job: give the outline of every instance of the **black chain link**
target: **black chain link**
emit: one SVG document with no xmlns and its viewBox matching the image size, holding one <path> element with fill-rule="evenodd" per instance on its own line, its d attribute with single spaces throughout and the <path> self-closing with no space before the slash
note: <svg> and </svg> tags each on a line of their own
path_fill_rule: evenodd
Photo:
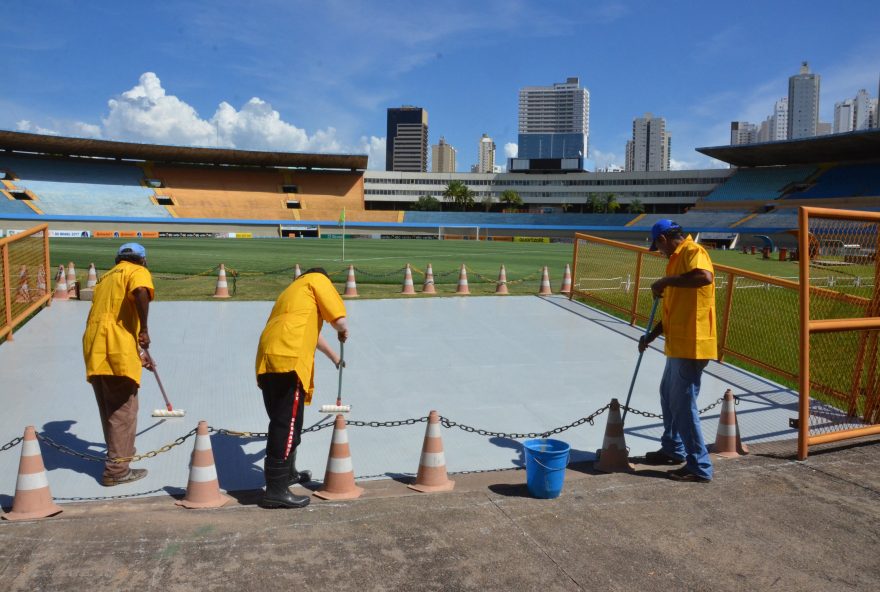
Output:
<svg viewBox="0 0 880 592">
<path fill-rule="evenodd" d="M 0 447 L 0 452 L 8 450 L 16 446 L 23 441 L 23 437 L 17 437 Z"/>
<path fill-rule="evenodd" d="M 90 461 L 99 462 L 128 463 L 154 457 L 184 443 L 188 439 L 196 434 L 197 430 L 195 427 L 193 430 L 156 450 L 151 451 L 143 454 L 126 457 L 109 457 L 80 452 L 62 444 L 57 443 L 48 436 L 44 434 L 36 434 L 39 439 L 54 448 L 66 454 Z"/>
<path fill-rule="evenodd" d="M 376 428 L 393 427 L 397 427 L 405 425 L 412 425 L 429 421 L 428 420 L 428 416 L 418 418 L 414 418 L 403 420 L 393 420 L 381 422 L 379 421 L 346 421 L 347 425 L 359 427 L 371 427 Z M 327 424 L 327 426 L 334 425 L 332 424 Z"/>
<path fill-rule="evenodd" d="M 112 500 L 134 498 L 167 491 L 164 487 L 157 489 L 138 493 L 122 494 L 107 496 L 81 497 L 53 497 L 53 501 L 71 501 L 75 502 L 80 501 L 97 501 Z"/>
<path fill-rule="evenodd" d="M 457 427 L 465 432 L 474 433 L 484 436 L 501 437 L 511 439 L 536 438 L 557 434 L 577 426 L 587 423 L 594 426 L 594 420 L 609 408 L 611 404 L 607 404 L 590 415 L 579 419 L 567 425 L 558 427 L 541 433 L 511 433 L 495 432 L 478 428 L 455 422 L 443 416 L 440 416 L 440 421 L 443 426 L 448 428 Z"/>
</svg>

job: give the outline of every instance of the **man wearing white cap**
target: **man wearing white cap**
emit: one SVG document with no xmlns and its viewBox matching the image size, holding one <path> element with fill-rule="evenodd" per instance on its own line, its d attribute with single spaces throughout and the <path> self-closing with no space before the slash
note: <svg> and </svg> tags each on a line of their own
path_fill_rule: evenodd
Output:
<svg viewBox="0 0 880 592">
<path fill-rule="evenodd" d="M 139 348 L 148 349 L 150 344 L 147 321 L 150 302 L 155 294 L 150 272 L 146 266 L 146 250 L 138 243 L 126 243 L 119 248 L 113 268 L 101 277 L 96 285 L 83 339 L 83 352 L 86 368 L 87 381 L 92 385 L 98 406 L 109 458 L 131 457 L 135 454 L 135 440 L 138 405 L 137 397 L 142 367 L 151 368 L 139 355 Z M 146 476 L 146 469 L 131 469 L 128 462 L 112 462 L 108 460 L 105 464 L 102 480 L 103 486 L 113 486 L 138 480 Z"/>
</svg>

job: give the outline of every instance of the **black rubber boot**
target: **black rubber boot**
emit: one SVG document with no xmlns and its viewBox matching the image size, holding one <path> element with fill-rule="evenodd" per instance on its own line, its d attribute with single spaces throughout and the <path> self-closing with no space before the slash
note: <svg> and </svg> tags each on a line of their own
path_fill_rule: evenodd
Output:
<svg viewBox="0 0 880 592">
<path fill-rule="evenodd" d="M 266 456 L 264 467 L 264 471 L 266 482 L 266 492 L 259 505 L 264 508 L 301 508 L 307 506 L 310 502 L 310 497 L 293 495 L 288 489 L 289 471 L 289 460 L 272 459 Z"/>
<path fill-rule="evenodd" d="M 298 484 L 302 484 L 310 482 L 312 476 L 311 471 L 307 470 L 301 471 L 297 471 L 296 466 L 296 461 L 297 449 L 294 449 L 288 459 L 290 466 L 288 487 Z"/>
</svg>

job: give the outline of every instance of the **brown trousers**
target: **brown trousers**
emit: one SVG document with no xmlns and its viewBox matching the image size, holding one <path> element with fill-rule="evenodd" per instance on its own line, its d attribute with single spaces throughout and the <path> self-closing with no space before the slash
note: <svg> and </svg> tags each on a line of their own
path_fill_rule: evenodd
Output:
<svg viewBox="0 0 880 592">
<path fill-rule="evenodd" d="M 127 457 L 135 455 L 135 438 L 137 426 L 138 400 L 138 385 L 131 378 L 106 375 L 91 376 L 91 383 L 96 397 L 109 458 Z M 102 475 L 111 478 L 120 478 L 129 472 L 129 462 L 114 463 L 107 461 Z"/>
</svg>

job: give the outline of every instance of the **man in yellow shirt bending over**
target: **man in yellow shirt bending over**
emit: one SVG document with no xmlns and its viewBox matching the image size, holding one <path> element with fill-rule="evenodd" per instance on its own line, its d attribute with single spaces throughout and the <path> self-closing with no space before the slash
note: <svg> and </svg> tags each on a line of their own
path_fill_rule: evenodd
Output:
<svg viewBox="0 0 880 592">
<path fill-rule="evenodd" d="M 342 360 L 319 333 L 324 322 L 328 322 L 337 331 L 339 342 L 345 342 L 348 336 L 345 305 L 323 268 L 313 268 L 306 271 L 290 284 L 277 299 L 260 338 L 256 359 L 257 383 L 261 390 L 269 422 L 264 472 L 266 481 L 266 492 L 259 505 L 266 508 L 300 508 L 309 504 L 309 497 L 292 494 L 288 488 L 292 485 L 309 481 L 311 476 L 308 471 L 298 472 L 295 465 L 296 452 L 301 440 L 304 410 L 304 405 L 310 404 L 314 388 L 314 359 L 316 349 L 322 351 L 338 368 Z"/>
<path fill-rule="evenodd" d="M 142 367 L 151 367 L 140 359 L 138 348 L 148 349 L 150 344 L 147 322 L 149 305 L 155 293 L 151 275 L 146 266 L 146 251 L 139 243 L 128 243 L 120 246 L 115 261 L 117 265 L 101 277 L 94 290 L 93 299 L 82 341 L 87 380 L 92 386 L 96 397 L 109 458 L 129 457 L 135 454 L 138 402 L 137 396 Z M 112 462 L 108 460 L 105 464 L 102 480 L 103 486 L 113 486 L 138 480 L 146 476 L 147 469 L 129 469 L 129 462 Z"/>
<path fill-rule="evenodd" d="M 660 387 L 664 430 L 661 440 L 661 449 L 646 455 L 648 464 L 685 464 L 685 466 L 669 472 L 670 478 L 682 481 L 706 483 L 712 480 L 713 468 L 702 434 L 697 402 L 701 381 L 701 375 L 709 360 L 717 358 L 715 303 L 714 268 L 706 250 L 684 234 L 682 228 L 672 220 L 664 219 L 653 225 L 652 232 L 653 241 L 650 250 L 659 251 L 669 259 L 664 276 L 651 285 L 654 298 L 662 298 L 662 321 L 657 324 L 648 336 L 640 338 L 639 351 L 644 351 L 648 344 L 662 333 L 665 337 L 666 364 Z"/>
</svg>

